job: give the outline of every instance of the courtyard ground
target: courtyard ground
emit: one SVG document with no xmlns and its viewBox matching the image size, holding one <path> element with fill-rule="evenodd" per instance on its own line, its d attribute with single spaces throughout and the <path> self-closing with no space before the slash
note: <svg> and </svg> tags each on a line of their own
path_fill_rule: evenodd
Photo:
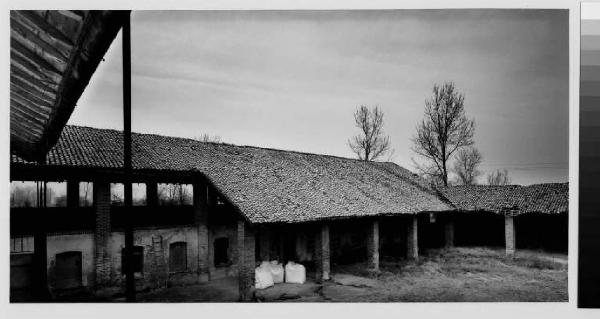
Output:
<svg viewBox="0 0 600 319">
<path fill-rule="evenodd" d="M 515 258 L 505 258 L 503 248 L 455 248 L 426 251 L 417 262 L 402 260 L 382 260 L 380 274 L 366 273 L 364 264 L 356 264 L 334 267 L 332 280 L 320 286 L 310 279 L 305 285 L 291 284 L 280 284 L 256 292 L 257 300 L 270 302 L 438 302 L 483 301 L 491 302 L 498 301 L 508 302 L 517 301 L 568 301 L 567 272 L 567 256 L 534 251 L 517 251 Z M 179 302 L 210 301 L 237 301 L 237 283 L 234 277 L 204 284 L 182 287 L 176 287 L 138 294 L 138 300 L 148 302 L 172 301 Z"/>
<path fill-rule="evenodd" d="M 552 254 L 544 252 L 518 250 L 514 258 L 506 258 L 502 248 L 454 248 L 425 251 L 417 261 L 383 259 L 380 266 L 381 271 L 377 274 L 367 272 L 363 263 L 332 267 L 332 279 L 322 285 L 314 283 L 314 274 L 307 274 L 308 280 L 306 284 L 279 284 L 263 290 L 256 291 L 256 301 L 261 302 L 447 302 L 476 301 L 489 302 L 500 301 L 504 302 L 523 301 L 568 301 L 567 274 L 567 256 L 563 254 Z M 141 291 L 137 293 L 137 302 L 234 302 L 238 300 L 237 276 L 193 285 L 173 287 L 149 291 Z M 56 296 L 54 301 L 79 302 L 123 302 L 125 297 L 120 293 L 110 298 L 100 299 L 84 289 Z M 28 300 L 11 291 L 11 302 Z"/>
</svg>

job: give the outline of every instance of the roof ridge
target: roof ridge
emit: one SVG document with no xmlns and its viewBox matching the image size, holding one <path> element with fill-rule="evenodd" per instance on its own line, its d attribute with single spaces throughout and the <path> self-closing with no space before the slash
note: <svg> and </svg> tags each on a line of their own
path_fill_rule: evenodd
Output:
<svg viewBox="0 0 600 319">
<path fill-rule="evenodd" d="M 551 185 L 567 185 L 570 183 L 568 182 L 550 182 L 546 183 L 540 183 L 525 185 L 518 184 L 500 185 L 477 184 L 473 185 L 452 185 L 445 187 L 446 189 L 451 188 L 471 188 L 478 187 L 482 188 L 497 187 L 517 187 L 524 188 L 536 186 Z"/>
<path fill-rule="evenodd" d="M 306 152 L 294 150 L 287 150 L 268 147 L 263 147 L 251 145 L 240 145 L 231 143 L 219 142 L 210 142 L 200 141 L 193 138 L 164 135 L 153 133 L 147 133 L 133 132 L 131 133 L 142 136 L 155 136 L 163 138 L 170 138 L 207 144 L 218 145 L 222 145 L 240 148 L 249 148 L 261 150 L 280 152 L 291 153 L 314 156 L 335 158 L 343 160 L 353 161 L 357 162 L 374 163 L 382 164 L 383 163 L 392 163 L 402 168 L 407 169 L 395 163 L 387 161 L 385 162 L 369 161 L 365 161 L 358 159 L 328 154 L 322 154 Z M 65 126 L 68 128 L 80 128 L 96 130 L 109 131 L 120 133 L 124 132 L 121 130 L 109 128 L 100 128 L 82 125 L 74 125 L 70 124 Z"/>
</svg>

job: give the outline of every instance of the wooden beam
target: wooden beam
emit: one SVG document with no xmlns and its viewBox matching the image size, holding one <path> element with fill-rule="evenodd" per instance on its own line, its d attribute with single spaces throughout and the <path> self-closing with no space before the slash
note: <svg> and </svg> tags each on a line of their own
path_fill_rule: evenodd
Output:
<svg viewBox="0 0 600 319">
<path fill-rule="evenodd" d="M 51 83 L 58 85 L 61 81 L 62 75 L 41 68 L 37 65 L 33 63 L 28 59 L 12 50 L 11 51 L 11 66 L 15 66 L 32 75 L 34 74 L 38 76 L 42 81 L 51 81 Z"/>
<path fill-rule="evenodd" d="M 19 130 L 22 137 L 29 136 L 34 136 L 36 137 L 40 134 L 38 129 L 28 127 L 23 125 L 25 124 L 14 122 L 11 123 L 11 128 L 14 128 L 15 130 Z M 34 143 L 35 139 L 31 141 Z"/>
<path fill-rule="evenodd" d="M 66 61 L 62 61 L 55 56 L 47 52 L 40 48 L 33 42 L 25 38 L 21 35 L 15 31 L 11 30 L 11 46 L 12 46 L 18 43 L 20 47 L 26 49 L 22 51 L 25 52 L 29 51 L 29 52 L 50 64 L 61 73 L 66 69 L 67 65 Z"/>
<path fill-rule="evenodd" d="M 11 16 L 13 13 L 20 16 L 31 24 L 36 26 L 58 41 L 61 41 L 65 45 L 69 46 L 73 46 L 73 41 L 66 35 L 54 26 L 38 15 L 31 11 L 23 10 L 16 10 L 11 12 Z"/>
<path fill-rule="evenodd" d="M 22 128 L 15 127 L 15 123 L 11 123 L 11 127 L 10 128 L 12 137 L 10 138 L 17 138 L 21 140 L 31 144 L 35 144 L 35 140 L 30 137 L 32 133 L 22 132 Z"/>
<path fill-rule="evenodd" d="M 48 101 L 48 102 L 56 100 L 56 92 L 52 92 L 48 89 L 43 87 L 41 88 L 29 82 L 18 74 L 11 74 L 11 83 L 27 91 L 31 94 L 35 94 L 39 98 Z"/>
<path fill-rule="evenodd" d="M 17 121 L 11 121 L 11 129 L 12 129 L 18 132 L 17 136 L 18 136 L 22 139 L 27 139 L 25 140 L 29 141 L 32 146 L 35 146 L 39 137 L 39 133 L 34 132 L 34 130 L 30 129 L 31 128 L 25 126 L 21 123 L 15 122 Z"/>
<path fill-rule="evenodd" d="M 62 49 L 57 48 L 57 43 L 49 37 L 39 30 L 37 30 L 27 25 L 12 13 L 10 19 L 11 27 L 11 36 L 13 32 L 20 34 L 24 38 L 31 42 L 42 50 L 51 54 L 57 59 L 67 64 L 69 57 L 72 46 L 65 46 L 64 44 Z"/>
<path fill-rule="evenodd" d="M 13 130 L 19 138 L 28 142 L 34 145 L 37 141 L 37 135 L 40 133 L 37 133 L 20 123 L 11 122 L 10 128 L 12 133 Z"/>
<path fill-rule="evenodd" d="M 55 26 L 59 30 L 68 37 L 71 38 L 75 44 L 80 37 L 81 32 L 85 27 L 85 21 L 89 11 L 82 11 L 86 14 L 79 16 L 83 19 L 74 19 L 67 15 L 63 14 L 59 11 L 53 10 L 48 11 L 36 11 L 36 14 L 42 18 L 50 24 Z"/>
<path fill-rule="evenodd" d="M 12 62 L 10 70 L 11 72 L 11 76 L 17 77 L 38 88 L 42 88 L 45 91 L 56 92 L 58 89 L 58 84 L 52 82 L 42 78 L 37 75 L 33 75 L 29 72 L 20 68 Z"/>
<path fill-rule="evenodd" d="M 29 125 L 27 126 L 22 126 L 20 127 L 26 128 L 35 133 L 40 134 L 41 134 L 43 130 L 41 124 L 37 123 L 26 118 L 21 114 L 23 113 L 17 113 L 15 109 L 11 108 L 11 117 L 18 117 L 18 119 L 22 121 L 19 123 L 13 123 L 15 124 L 22 125 L 21 123 L 25 122 Z"/>
<path fill-rule="evenodd" d="M 69 166 L 46 165 L 29 162 L 16 162 L 11 158 L 10 171 L 10 180 L 20 180 L 41 179 L 51 181 L 61 181 L 67 179 L 92 180 L 99 180 L 116 183 L 124 182 L 122 167 L 114 168 L 97 168 Z M 149 183 L 163 182 L 174 183 L 193 183 L 199 179 L 199 173 L 155 170 L 133 170 L 131 179 L 133 183 Z"/>
<path fill-rule="evenodd" d="M 85 12 L 82 10 L 58 10 L 57 12 L 66 17 L 81 22 L 85 17 Z"/>
<path fill-rule="evenodd" d="M 19 102 L 15 101 L 11 98 L 11 111 L 12 113 L 16 113 L 20 115 L 26 119 L 36 124 L 42 129 L 46 121 L 43 119 L 37 118 L 34 116 L 30 114 L 25 111 L 25 107 L 21 106 Z"/>
<path fill-rule="evenodd" d="M 29 111 L 36 112 L 40 116 L 48 117 L 51 112 L 48 102 L 36 97 L 28 92 L 16 86 L 12 85 L 11 84 L 10 97 L 24 104 Z"/>
<path fill-rule="evenodd" d="M 53 63 L 48 61 L 40 56 L 35 51 L 28 47 L 20 43 L 14 39 L 11 39 L 11 58 L 13 54 L 17 54 L 29 60 L 33 64 L 37 65 L 41 70 L 47 70 L 56 74 L 61 77 L 64 71 L 65 67 L 64 65 L 60 65 L 57 61 L 53 60 Z"/>
</svg>

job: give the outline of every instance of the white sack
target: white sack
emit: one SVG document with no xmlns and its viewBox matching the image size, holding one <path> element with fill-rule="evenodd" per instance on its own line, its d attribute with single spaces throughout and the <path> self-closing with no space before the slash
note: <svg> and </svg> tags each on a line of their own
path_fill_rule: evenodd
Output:
<svg viewBox="0 0 600 319">
<path fill-rule="evenodd" d="M 256 289 L 264 289 L 270 287 L 274 285 L 273 278 L 273 277 L 269 268 L 267 267 L 269 266 L 265 267 L 264 268 L 262 264 L 261 266 L 256 268 L 255 271 L 255 285 Z"/>
<path fill-rule="evenodd" d="M 283 283 L 284 281 L 284 269 L 282 264 L 280 264 L 276 261 L 271 261 L 270 265 L 269 266 L 273 279 L 274 283 Z"/>
<path fill-rule="evenodd" d="M 306 279 L 306 271 L 304 266 L 291 261 L 286 264 L 285 269 L 285 282 L 288 283 L 297 283 L 301 284 L 305 283 Z"/>
</svg>

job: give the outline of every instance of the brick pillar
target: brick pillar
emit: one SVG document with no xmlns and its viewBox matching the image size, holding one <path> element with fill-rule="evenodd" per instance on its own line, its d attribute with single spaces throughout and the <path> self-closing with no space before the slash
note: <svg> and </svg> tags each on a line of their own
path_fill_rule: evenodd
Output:
<svg viewBox="0 0 600 319">
<path fill-rule="evenodd" d="M 369 225 L 367 232 L 368 232 L 367 237 L 368 264 L 367 267 L 369 271 L 379 272 L 379 225 L 378 221 L 372 221 Z"/>
<path fill-rule="evenodd" d="M 239 289 L 240 301 L 251 301 L 254 297 L 255 273 L 255 240 L 254 231 L 247 222 L 239 220 L 237 227 L 237 234 L 238 242 L 237 246 L 238 254 L 238 271 Z"/>
<path fill-rule="evenodd" d="M 407 240 L 407 259 L 418 260 L 418 222 L 417 215 L 415 215 L 410 218 L 408 225 Z"/>
<path fill-rule="evenodd" d="M 330 244 L 329 227 L 327 224 L 323 224 L 318 227 L 316 238 L 316 278 L 317 282 L 325 281 L 330 279 Z"/>
<path fill-rule="evenodd" d="M 198 251 L 198 277 L 199 281 L 209 281 L 209 249 L 208 210 L 208 203 L 206 182 L 200 181 L 193 185 L 193 205 L 195 221 L 195 225 L 197 229 Z"/>
<path fill-rule="evenodd" d="M 206 188 L 207 196 L 206 198 L 208 213 L 210 216 L 210 212 L 215 212 L 217 205 L 217 194 L 215 189 L 207 183 L 205 184 Z M 208 268 L 214 270 L 214 250 L 213 241 L 210 231 L 207 234 L 207 242 L 208 264 Z M 210 272 L 209 277 L 210 279 Z"/>
<path fill-rule="evenodd" d="M 111 231 L 110 208 L 111 201 L 110 196 L 110 184 L 106 182 L 95 182 L 93 186 L 93 200 L 95 211 L 95 229 L 94 236 L 95 254 L 94 258 L 95 270 L 95 282 L 96 288 L 101 288 L 111 284 L 111 259 L 109 247 L 109 242 Z"/>
<path fill-rule="evenodd" d="M 260 230 L 260 241 L 259 246 L 260 260 L 263 261 L 269 261 L 271 257 L 270 254 L 270 238 L 271 236 L 270 231 L 266 226 L 262 226 Z"/>
<path fill-rule="evenodd" d="M 449 218 L 446 222 L 444 226 L 445 234 L 445 246 L 446 248 L 450 248 L 454 247 L 454 231 L 455 229 L 453 220 Z"/>
<path fill-rule="evenodd" d="M 515 253 L 515 236 L 514 221 L 512 216 L 505 215 L 505 238 L 506 256 L 513 257 Z"/>
</svg>

